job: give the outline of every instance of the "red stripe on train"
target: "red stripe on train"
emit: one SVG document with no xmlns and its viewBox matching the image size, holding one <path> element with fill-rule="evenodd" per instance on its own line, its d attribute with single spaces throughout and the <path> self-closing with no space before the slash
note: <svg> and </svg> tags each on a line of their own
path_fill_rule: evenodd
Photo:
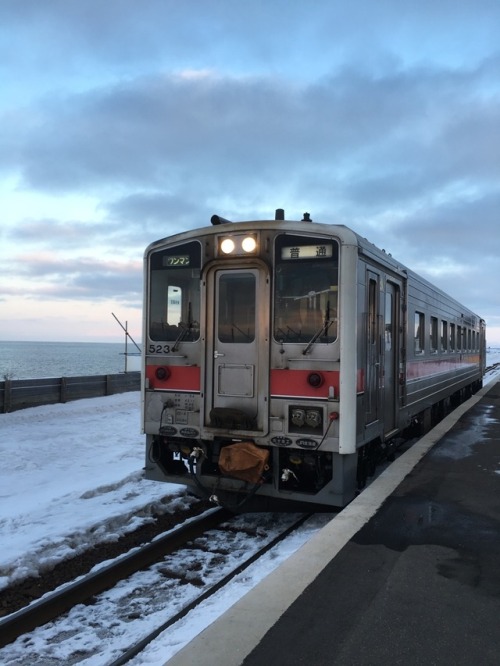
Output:
<svg viewBox="0 0 500 666">
<path fill-rule="evenodd" d="M 333 387 L 335 397 L 337 397 L 339 392 L 339 371 L 323 371 L 280 369 L 272 369 L 270 373 L 270 392 L 271 396 L 309 397 L 316 398 L 327 398 L 329 394 L 329 386 Z M 309 383 L 308 378 L 311 375 L 320 375 L 323 380 L 322 386 L 314 387 Z"/>
<path fill-rule="evenodd" d="M 200 392 L 200 368 L 197 366 L 168 366 L 148 365 L 146 368 L 146 377 L 149 381 L 149 388 L 154 389 L 164 390 Z M 158 368 L 166 368 L 168 376 L 164 379 L 158 379 L 155 373 Z"/>
<path fill-rule="evenodd" d="M 455 371 L 461 369 L 467 369 L 479 367 L 480 359 L 479 354 L 462 354 L 453 357 L 438 359 L 426 359 L 409 361 L 407 365 L 407 379 L 409 380 L 427 377 L 443 373 Z"/>
</svg>

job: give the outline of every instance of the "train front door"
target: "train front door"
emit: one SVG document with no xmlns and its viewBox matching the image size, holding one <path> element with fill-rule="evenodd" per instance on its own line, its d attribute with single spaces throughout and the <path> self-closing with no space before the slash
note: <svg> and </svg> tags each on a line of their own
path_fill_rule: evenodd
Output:
<svg viewBox="0 0 500 666">
<path fill-rule="evenodd" d="M 267 431 L 268 416 L 269 338 L 269 279 L 266 268 L 257 267 L 227 269 L 214 268 L 207 274 L 207 313 L 205 426 L 218 429 L 263 433 Z"/>
</svg>

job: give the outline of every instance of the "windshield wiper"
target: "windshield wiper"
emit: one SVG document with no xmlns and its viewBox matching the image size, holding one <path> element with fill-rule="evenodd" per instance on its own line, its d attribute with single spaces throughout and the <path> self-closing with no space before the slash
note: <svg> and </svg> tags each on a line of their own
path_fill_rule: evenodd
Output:
<svg viewBox="0 0 500 666">
<path fill-rule="evenodd" d="M 191 304 L 189 301 L 188 306 L 188 322 L 186 326 L 183 322 L 178 323 L 181 328 L 181 331 L 175 341 L 171 351 L 178 351 L 178 347 L 180 343 L 186 336 L 188 332 L 190 332 L 193 327 L 193 324 L 191 308 Z"/>
<path fill-rule="evenodd" d="M 327 333 L 330 326 L 334 321 L 334 319 L 330 318 L 330 303 L 328 300 L 325 312 L 325 318 L 323 323 L 319 330 L 315 333 L 305 348 L 302 352 L 303 355 L 306 355 L 318 339 L 323 335 Z"/>
<path fill-rule="evenodd" d="M 325 293 L 329 292 L 332 290 L 329 288 L 319 291 L 311 291 L 306 294 L 292 297 L 294 301 L 312 297 Z"/>
</svg>

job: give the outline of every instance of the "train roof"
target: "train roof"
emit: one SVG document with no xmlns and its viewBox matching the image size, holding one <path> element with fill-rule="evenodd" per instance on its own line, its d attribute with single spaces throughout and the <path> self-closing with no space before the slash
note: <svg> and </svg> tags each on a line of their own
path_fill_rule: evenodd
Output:
<svg viewBox="0 0 500 666">
<path fill-rule="evenodd" d="M 152 242 L 145 250 L 145 258 L 151 252 L 163 246 L 166 242 L 173 243 L 199 238 L 217 233 L 231 233 L 231 231 L 253 231 L 257 224 L 261 229 L 267 227 L 285 232 L 298 233 L 306 233 L 321 236 L 335 236 L 340 242 L 342 246 L 356 246 L 360 254 L 383 266 L 390 267 L 393 272 L 432 288 L 446 299 L 453 302 L 469 314 L 481 319 L 478 315 L 432 283 L 393 257 L 391 253 L 378 247 L 346 225 L 340 224 L 319 223 L 308 219 L 299 220 L 279 219 L 257 220 L 249 220 L 233 222 L 215 215 L 212 218 L 212 225 L 183 231 Z M 213 222 L 215 217 L 221 222 Z M 304 217 L 308 217 L 307 212 Z"/>
</svg>

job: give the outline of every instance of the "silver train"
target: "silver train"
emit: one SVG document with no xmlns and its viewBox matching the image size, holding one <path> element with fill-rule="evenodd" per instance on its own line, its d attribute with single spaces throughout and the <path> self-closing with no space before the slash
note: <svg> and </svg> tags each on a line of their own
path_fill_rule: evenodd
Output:
<svg viewBox="0 0 500 666">
<path fill-rule="evenodd" d="M 275 219 L 232 223 L 214 214 L 211 226 L 178 234 L 151 244 L 145 251 L 143 390 L 143 429 L 146 436 L 146 476 L 150 479 L 186 484 L 195 493 L 234 510 L 327 510 L 350 502 L 382 456 L 390 456 L 394 439 L 412 425 L 426 430 L 450 409 L 481 387 L 485 364 L 485 322 L 477 315 L 345 226 L 314 223 L 306 213 L 301 221 L 284 220 L 284 211 L 278 208 Z"/>
</svg>

